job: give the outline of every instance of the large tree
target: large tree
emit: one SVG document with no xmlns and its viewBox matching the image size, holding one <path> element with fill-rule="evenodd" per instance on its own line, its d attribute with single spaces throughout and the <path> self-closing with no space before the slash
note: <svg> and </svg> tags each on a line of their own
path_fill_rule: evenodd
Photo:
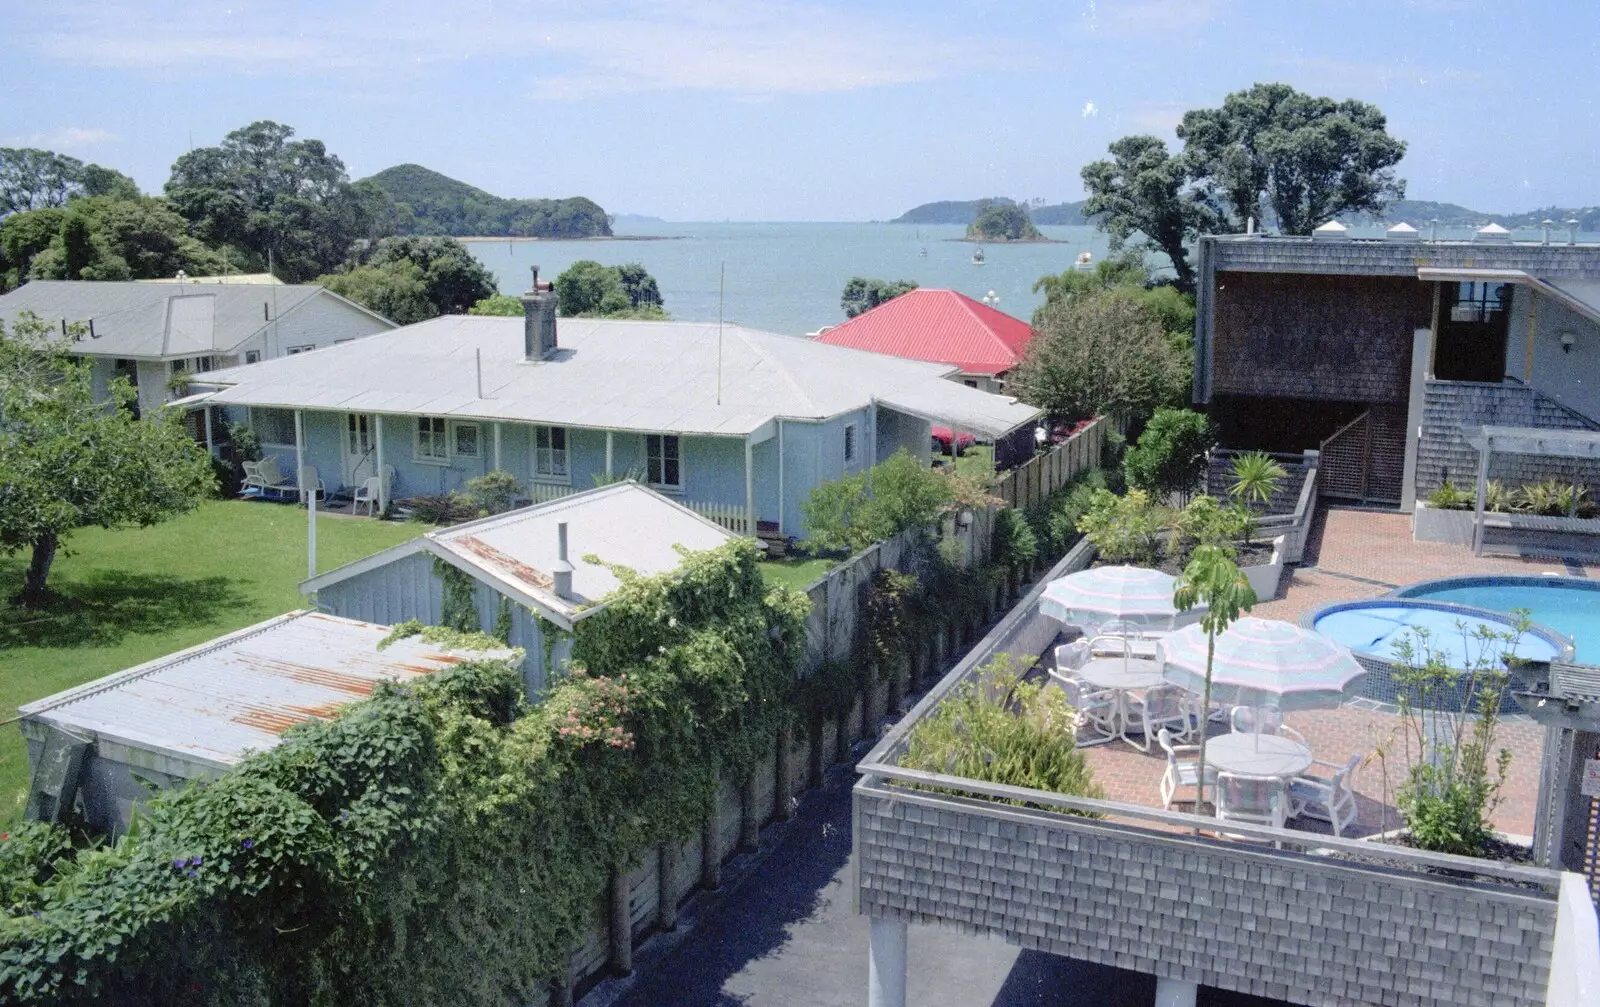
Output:
<svg viewBox="0 0 1600 1007">
<path fill-rule="evenodd" d="M 344 261 L 353 242 L 374 236 L 385 220 L 388 198 L 380 188 L 368 182 L 351 184 L 341 159 L 329 153 L 319 139 L 293 140 L 294 128 L 269 121 L 260 121 L 229 133 L 219 146 L 191 150 L 176 161 L 165 190 L 176 209 L 190 221 L 196 235 L 211 245 L 233 245 L 247 253 L 254 268 L 265 268 L 270 258 L 279 277 L 300 282 L 334 269 Z"/>
<path fill-rule="evenodd" d="M 224 272 L 225 259 L 188 234 L 186 221 L 162 199 L 155 197 L 123 199 L 112 196 L 86 196 L 73 199 L 64 211 L 49 209 L 14 215 L 5 221 L 5 231 L 18 230 L 19 240 L 28 234 L 27 219 L 38 216 L 61 221 L 46 247 L 34 250 L 26 275 L 39 279 L 127 280 L 171 277 L 180 270 L 198 276 Z"/>
<path fill-rule="evenodd" d="M 28 607 L 44 604 L 49 572 L 61 543 L 75 528 L 96 525 L 107 528 L 151 525 L 193 508 L 215 485 L 208 454 L 184 430 L 175 413 L 137 419 L 129 408 L 136 395 L 123 378 L 110 382 L 110 404 L 93 392 L 89 364 L 70 356 L 50 326 L 25 313 L 10 333 L 0 332 L 0 554 L 28 550 L 32 554 L 18 602 Z"/>
<path fill-rule="evenodd" d="M 1035 334 L 1014 374 L 1014 383 L 1022 399 L 1058 417 L 1077 419 L 1115 412 L 1139 416 L 1184 398 L 1185 362 L 1164 331 L 1159 317 L 1150 308 L 1114 289 L 1072 300 L 1047 303 L 1034 319 Z"/>
<path fill-rule="evenodd" d="M 917 288 L 917 282 L 907 280 L 887 281 L 879 279 L 856 276 L 851 278 L 843 289 L 840 304 L 847 317 L 853 318 L 892 299 Z"/>
<path fill-rule="evenodd" d="M 1170 258 L 1179 289 L 1186 293 L 1194 293 L 1194 274 L 1187 257 L 1187 244 L 1215 224 L 1214 214 L 1203 204 L 1193 199 L 1186 189 L 1186 169 L 1184 159 L 1170 154 L 1165 142 L 1154 136 L 1124 136 L 1110 145 L 1111 159 L 1092 162 L 1081 169 L 1081 176 L 1089 196 L 1082 208 L 1083 215 L 1096 220 L 1097 226 L 1109 233 L 1117 247 L 1137 232 L 1143 235 Z"/>
<path fill-rule="evenodd" d="M 343 271 L 321 277 L 317 282 L 401 324 L 409 324 L 444 314 L 462 314 L 498 291 L 495 277 L 460 242 L 448 237 L 401 236 L 357 243 Z"/>
<path fill-rule="evenodd" d="M 1249 217 L 1261 223 L 1269 210 L 1282 234 L 1306 235 L 1322 223 L 1343 213 L 1378 213 L 1389 201 L 1404 197 L 1405 185 L 1392 170 L 1405 153 L 1406 143 L 1388 135 L 1386 117 L 1376 106 L 1354 99 L 1341 101 L 1302 93 L 1283 83 L 1261 83 L 1228 95 L 1220 108 L 1187 111 L 1176 133 L 1186 144 L 1184 155 L 1198 197 L 1227 218 L 1230 229 L 1242 232 Z"/>
<path fill-rule="evenodd" d="M 0 216 L 34 209 L 63 206 L 73 194 L 81 190 L 79 179 L 84 164 L 75 158 L 36 148 L 0 148 Z"/>
<path fill-rule="evenodd" d="M 554 283 L 561 315 L 574 316 L 662 319 L 666 317 L 656 279 L 641 265 L 633 263 L 609 267 L 593 260 L 578 260 L 558 276 Z"/>
</svg>

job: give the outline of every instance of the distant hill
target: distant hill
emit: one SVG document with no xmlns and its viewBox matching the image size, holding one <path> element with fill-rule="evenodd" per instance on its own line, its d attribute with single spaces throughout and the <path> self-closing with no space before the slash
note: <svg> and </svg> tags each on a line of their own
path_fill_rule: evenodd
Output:
<svg viewBox="0 0 1600 1007">
<path fill-rule="evenodd" d="M 1004 197 L 963 201 L 940 201 L 919 205 L 895 219 L 890 223 L 971 225 L 976 218 L 983 203 L 1014 204 L 1014 200 Z M 1077 225 L 1090 223 L 1081 215 L 1082 201 L 1042 206 L 1030 210 L 1033 223 L 1043 225 Z"/>
<path fill-rule="evenodd" d="M 1557 232 L 1565 233 L 1567 219 L 1579 219 L 1579 230 L 1589 232 L 1600 230 L 1600 207 L 1568 208 L 1550 207 L 1518 213 L 1497 213 L 1474 210 L 1452 203 L 1409 199 L 1396 201 L 1376 218 L 1385 223 L 1404 221 L 1425 232 L 1428 222 L 1437 219 L 1441 227 L 1480 227 L 1492 221 L 1510 229 L 1537 229 L 1546 218 L 1555 221 Z M 1370 217 L 1353 217 L 1346 223 L 1367 223 L 1375 219 Z"/>
<path fill-rule="evenodd" d="M 370 178 L 394 200 L 396 229 L 399 233 L 465 236 L 519 236 L 557 238 L 609 236 L 612 228 L 603 207 L 584 197 L 557 199 L 513 199 L 500 197 L 416 164 L 402 164 L 383 170 Z"/>
</svg>

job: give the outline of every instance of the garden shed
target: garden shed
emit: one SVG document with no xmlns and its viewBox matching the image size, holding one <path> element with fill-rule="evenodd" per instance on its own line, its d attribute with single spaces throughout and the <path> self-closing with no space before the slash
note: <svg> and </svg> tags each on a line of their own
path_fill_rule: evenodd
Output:
<svg viewBox="0 0 1600 1007">
<path fill-rule="evenodd" d="M 134 806 L 149 794 L 148 783 L 164 788 L 218 777 L 249 753 L 274 747 L 285 730 L 309 719 L 333 717 L 343 706 L 370 696 L 379 681 L 407 682 L 449 667 L 480 652 L 452 651 L 413 636 L 379 649 L 390 627 L 301 610 L 293 612 L 22 706 L 19 711 L 33 774 L 27 817 L 56 821 L 80 799 L 89 825 L 112 834 L 127 828 Z M 505 650 L 485 654 L 506 657 Z"/>
<path fill-rule="evenodd" d="M 602 609 L 605 597 L 620 585 L 617 566 L 648 576 L 678 569 L 684 550 L 703 552 L 738 536 L 679 503 L 634 482 L 625 481 L 577 493 L 540 504 L 438 530 L 303 582 L 300 589 L 323 611 L 345 617 L 389 624 L 415 619 L 430 625 L 444 622 L 447 577 L 464 576 L 470 583 L 478 624 L 487 632 L 508 617 L 508 641 L 526 652 L 523 681 L 531 697 L 543 691 L 550 668 L 565 657 L 567 637 L 574 623 Z"/>
</svg>

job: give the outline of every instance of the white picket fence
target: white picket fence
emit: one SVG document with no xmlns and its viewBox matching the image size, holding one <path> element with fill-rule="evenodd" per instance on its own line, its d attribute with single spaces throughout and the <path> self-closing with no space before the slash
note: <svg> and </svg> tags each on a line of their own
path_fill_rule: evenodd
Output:
<svg viewBox="0 0 1600 1007">
<path fill-rule="evenodd" d="M 561 485 L 538 483 L 532 483 L 528 488 L 529 497 L 534 505 L 572 495 L 576 491 L 571 485 Z"/>
<path fill-rule="evenodd" d="M 685 506 L 706 518 L 722 526 L 735 534 L 747 536 L 755 534 L 751 525 L 748 513 L 744 507 L 735 505 L 681 501 Z"/>
</svg>

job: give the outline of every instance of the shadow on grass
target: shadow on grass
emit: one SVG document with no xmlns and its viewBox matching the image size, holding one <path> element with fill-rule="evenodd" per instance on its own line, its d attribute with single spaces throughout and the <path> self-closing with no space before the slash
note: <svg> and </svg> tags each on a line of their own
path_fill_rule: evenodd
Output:
<svg viewBox="0 0 1600 1007">
<path fill-rule="evenodd" d="M 0 602 L 0 648 L 43 647 L 63 648 L 114 646 L 129 634 L 162 631 L 211 622 L 225 609 L 243 604 L 249 600 L 226 576 L 191 578 L 120 571 L 101 571 L 69 583 L 62 592 L 52 592 L 44 608 L 23 608 L 11 601 Z M 20 586 L 20 571 L 17 577 L 4 577 L 0 582 Z"/>
</svg>

